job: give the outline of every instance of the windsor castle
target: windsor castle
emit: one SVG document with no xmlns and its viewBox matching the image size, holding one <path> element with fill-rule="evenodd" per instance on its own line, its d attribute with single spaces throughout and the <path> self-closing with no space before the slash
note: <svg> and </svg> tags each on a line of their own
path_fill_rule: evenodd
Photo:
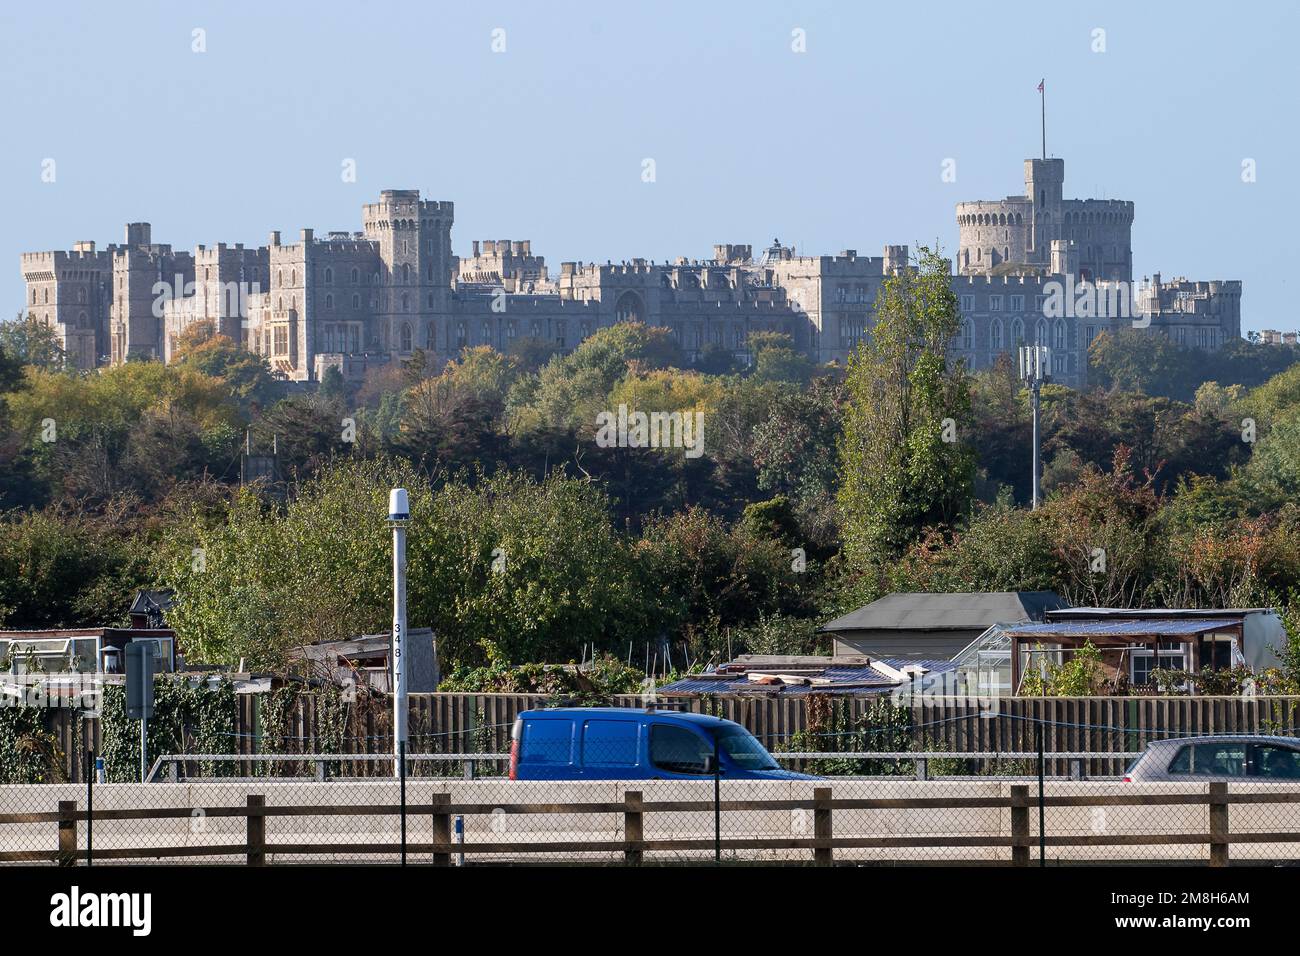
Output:
<svg viewBox="0 0 1300 956">
<path fill-rule="evenodd" d="M 99 249 L 93 241 L 76 242 L 71 251 L 31 252 L 20 257 L 26 286 L 25 313 L 54 327 L 70 364 L 82 369 L 139 358 L 169 359 L 179 335 L 202 321 L 266 358 L 275 374 L 290 381 L 318 381 L 330 366 L 354 381 L 371 369 L 424 349 L 439 365 L 469 346 L 488 345 L 504 351 L 527 336 L 569 351 L 598 328 L 629 319 L 669 328 L 691 361 L 708 348 L 729 350 L 741 364 L 749 362 L 748 337 L 756 331 L 784 332 L 815 362 L 843 362 L 873 326 L 873 307 L 883 279 L 908 267 L 908 246 L 888 245 L 878 257 L 852 251 L 808 257 L 777 241 L 756 256 L 751 245 L 716 244 L 711 260 L 562 262 L 556 275 L 526 239 L 474 241 L 467 258 L 452 253 L 453 203 L 422 199 L 415 190 L 385 190 L 362 210 L 362 231 L 317 234 L 305 228 L 293 242 L 272 231 L 266 246 L 220 243 L 185 252 L 153 241 L 149 223 L 128 223 L 123 243 Z M 1101 332 L 1131 326 L 1198 348 L 1213 349 L 1241 335 L 1240 281 L 1132 280 L 1132 201 L 1063 199 L 1064 160 L 1032 158 L 1024 163 L 1024 195 L 957 204 L 959 242 L 951 281 L 963 322 L 951 349 L 972 368 L 985 367 L 1023 343 L 1049 346 L 1053 378 L 1069 386 L 1085 384 L 1087 346 Z"/>
</svg>

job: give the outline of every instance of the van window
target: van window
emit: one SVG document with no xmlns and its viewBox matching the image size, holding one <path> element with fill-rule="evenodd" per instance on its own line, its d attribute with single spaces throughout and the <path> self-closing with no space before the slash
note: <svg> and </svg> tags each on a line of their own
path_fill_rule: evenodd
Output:
<svg viewBox="0 0 1300 956">
<path fill-rule="evenodd" d="M 705 758 L 713 755 L 713 746 L 701 736 L 687 729 L 665 724 L 656 724 L 651 726 L 650 747 L 651 762 L 655 767 L 672 772 L 688 774 L 707 774 Z"/>
<path fill-rule="evenodd" d="M 1242 743 L 1224 743 L 1220 742 L 1191 745 L 1181 748 L 1169 765 L 1168 772 L 1172 774 L 1185 774 L 1205 776 L 1239 776 L 1245 773 L 1246 745 Z"/>
<path fill-rule="evenodd" d="M 535 764 L 567 765 L 573 763 L 574 722 L 570 719 L 529 719 L 524 722 L 521 743 L 520 762 Z"/>
<path fill-rule="evenodd" d="M 724 726 L 715 732 L 720 750 L 726 754 L 734 764 L 744 770 L 753 771 L 779 769 L 779 765 L 758 740 L 744 728 Z"/>
<path fill-rule="evenodd" d="M 638 764 L 639 722 L 630 720 L 615 720 L 593 719 L 585 722 L 583 737 L 583 766 L 604 767 L 634 767 Z"/>
</svg>

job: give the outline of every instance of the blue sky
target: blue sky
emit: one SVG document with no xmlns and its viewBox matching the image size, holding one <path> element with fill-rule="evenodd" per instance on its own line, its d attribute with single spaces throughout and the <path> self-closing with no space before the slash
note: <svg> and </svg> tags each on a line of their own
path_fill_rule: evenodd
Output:
<svg viewBox="0 0 1300 956">
<path fill-rule="evenodd" d="M 0 154 L 0 298 L 7 317 L 21 309 L 20 251 L 70 247 L 74 239 L 119 242 L 125 221 L 151 220 L 154 239 L 184 248 L 220 241 L 264 244 L 269 230 L 360 229 L 360 206 L 384 188 L 411 188 L 456 203 L 455 250 L 467 255 L 472 238 L 528 238 L 547 261 L 709 256 L 713 242 L 796 242 L 801 252 L 878 254 L 885 243 L 955 243 L 954 203 L 1022 192 L 1022 159 L 1039 154 L 1038 80 L 1048 78 L 1048 153 L 1066 159 L 1066 196 L 1133 199 L 1136 272 L 1244 280 L 1244 328 L 1295 328 L 1300 285 L 1291 277 L 1300 191 L 1297 179 L 1300 12 L 1292 4 L 974 3 L 436 3 L 232 2 L 5 4 L 0 16 L 0 75 L 7 146 Z M 343 160 L 356 159 L 357 182 L 341 181 Z M 1242 160 L 1255 160 L 1257 182 L 1242 183 Z M 791 52 L 794 29 L 806 30 L 806 53 Z M 195 28 L 206 30 L 206 53 L 191 52 Z M 956 159 L 957 182 L 940 180 L 946 158 Z M 57 161 L 55 183 L 40 182 L 46 158 Z M 645 158 L 656 160 L 656 182 L 641 182 Z M 496 28 L 505 30 L 505 53 L 491 51 Z M 1092 52 L 1097 28 L 1105 30 L 1105 52 Z"/>
</svg>

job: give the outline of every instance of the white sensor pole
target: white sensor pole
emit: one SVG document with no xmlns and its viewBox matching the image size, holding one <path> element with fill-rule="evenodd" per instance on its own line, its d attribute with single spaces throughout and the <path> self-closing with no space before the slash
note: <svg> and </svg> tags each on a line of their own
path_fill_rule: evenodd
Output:
<svg viewBox="0 0 1300 956">
<path fill-rule="evenodd" d="M 394 777 L 401 777 L 403 769 L 401 765 L 403 748 L 408 739 L 407 724 L 407 678 L 404 659 L 407 633 L 406 580 L 407 565 L 406 556 L 406 523 L 410 519 L 407 489 L 397 488 L 390 490 L 388 522 L 393 532 L 393 599 L 392 648 L 391 653 L 392 669 L 394 749 Z"/>
</svg>

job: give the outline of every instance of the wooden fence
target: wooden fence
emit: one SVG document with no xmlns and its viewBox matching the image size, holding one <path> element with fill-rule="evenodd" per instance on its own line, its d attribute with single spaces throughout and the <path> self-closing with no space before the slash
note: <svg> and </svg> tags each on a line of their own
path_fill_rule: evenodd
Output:
<svg viewBox="0 0 1300 956">
<path fill-rule="evenodd" d="M 85 823 L 189 818 L 195 811 L 185 806 L 95 810 L 91 815 L 74 801 L 59 801 L 52 811 L 0 814 L 0 825 L 58 824 L 50 848 L 0 851 L 0 862 L 55 862 L 67 867 L 92 860 L 203 859 L 262 865 L 273 855 L 354 857 L 381 855 L 446 866 L 455 855 L 495 858 L 501 862 L 526 862 L 531 858 L 599 854 L 594 862 L 637 864 L 645 862 L 705 862 L 727 858 L 743 862 L 745 851 L 803 851 L 807 856 L 787 855 L 766 862 L 834 864 L 837 851 L 984 848 L 1009 851 L 1009 863 L 1027 867 L 1048 848 L 1207 846 L 1210 866 L 1228 866 L 1234 845 L 1288 845 L 1300 842 L 1300 829 L 1232 832 L 1229 819 L 1229 806 L 1300 804 L 1300 792 L 1230 792 L 1225 783 L 1210 783 L 1204 793 L 1092 793 L 1050 794 L 1042 801 L 1044 808 L 1206 807 L 1209 827 L 1204 831 L 1035 834 L 1029 811 L 1040 803 L 1027 785 L 1013 785 L 1007 795 L 864 799 L 836 799 L 833 787 L 816 787 L 809 798 L 750 800 L 644 800 L 642 791 L 626 791 L 621 801 L 542 803 L 454 803 L 447 793 L 432 793 L 428 803 L 401 805 L 268 805 L 262 794 L 249 794 L 244 805 L 201 808 L 205 818 L 244 818 L 244 840 L 202 845 L 92 848 Z M 452 820 L 457 816 L 500 814 L 621 815 L 621 838 L 452 842 Z M 893 810 L 939 812 L 972 809 L 1009 811 L 1009 833 L 939 832 L 903 835 L 839 836 L 835 830 L 836 811 Z M 267 818 L 281 817 L 397 816 L 404 814 L 428 821 L 429 841 L 267 842 Z M 812 824 L 810 836 L 726 836 L 647 839 L 646 820 L 658 814 L 758 812 L 809 810 Z M 1125 859 L 1151 858 L 1128 851 Z M 1006 863 L 1001 855 L 981 862 Z"/>
<path fill-rule="evenodd" d="M 862 731 L 872 739 L 868 749 L 1035 753 L 1037 728 L 1043 728 L 1045 751 L 1140 752 L 1149 741 L 1166 737 L 1218 733 L 1300 733 L 1300 697 L 1253 697 L 986 698 L 963 697 L 919 698 L 904 716 L 886 720 L 881 697 L 838 697 L 810 706 L 809 697 L 711 697 L 661 699 L 659 707 L 714 714 L 746 725 L 769 749 L 853 750 L 863 747 Z M 511 727 L 519 711 L 547 706 L 550 699 L 542 695 L 437 693 L 411 695 L 409 725 L 411 751 L 434 753 L 500 752 L 508 750 Z M 316 702 L 306 694 L 295 702 L 281 739 L 270 746 L 263 740 L 259 715 L 265 695 L 239 695 L 235 728 L 225 753 L 317 753 L 331 748 L 322 746 Z M 48 725 L 63 756 L 63 774 L 70 783 L 86 779 L 85 752 L 87 745 L 100 752 L 99 721 L 85 720 L 68 711 L 51 710 Z M 391 753 L 390 714 L 381 701 L 352 718 L 350 735 L 343 741 L 342 753 Z M 1085 769 L 1091 775 L 1116 773 L 1114 761 L 1096 761 Z M 646 701 L 638 694 L 613 698 L 616 706 L 641 707 Z M 1068 766 L 1049 766 L 1049 773 L 1069 773 Z"/>
</svg>

